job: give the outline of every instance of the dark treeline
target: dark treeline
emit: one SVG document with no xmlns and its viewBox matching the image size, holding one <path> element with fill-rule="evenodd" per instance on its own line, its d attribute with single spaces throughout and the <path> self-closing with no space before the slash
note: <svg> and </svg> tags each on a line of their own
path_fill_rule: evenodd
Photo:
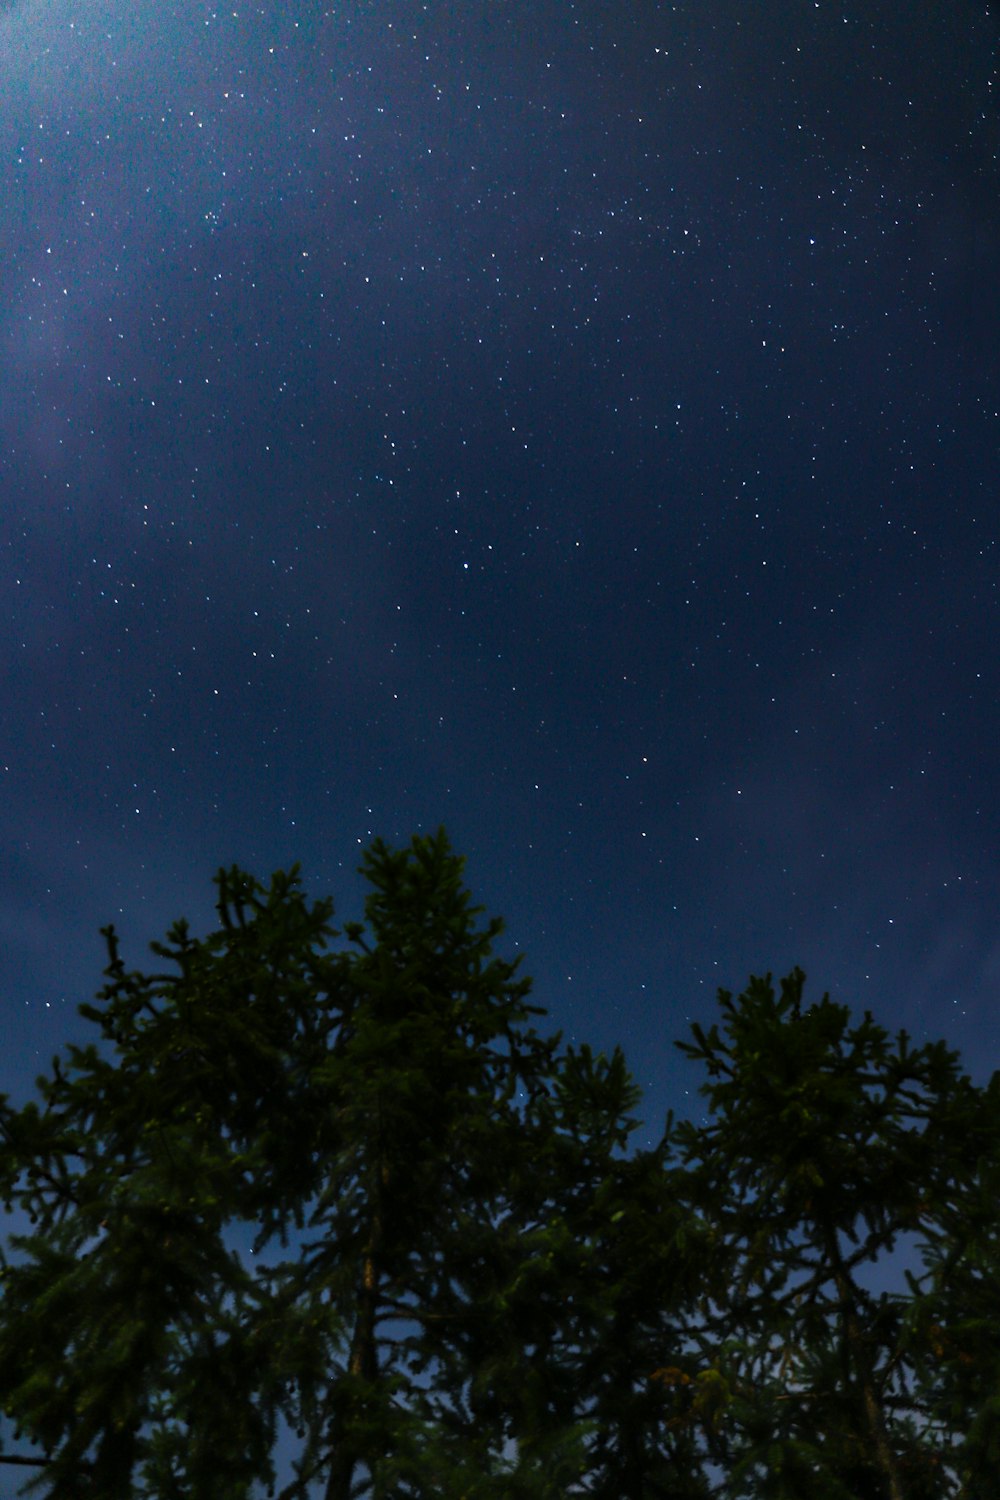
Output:
<svg viewBox="0 0 1000 1500">
<path fill-rule="evenodd" d="M 126 970 L 110 927 L 105 988 L 80 1011 L 97 1029 L 93 1045 L 66 1048 L 23 1108 L 0 1099 L 0 1178 L 8 1215 L 0 1310 L 0 1401 L 8 1442 L 0 1460 L 50 1500 L 236 1500 L 265 1494 L 331 1500 L 511 1500 L 583 1495 L 609 1500 L 940 1500 L 994 1500 L 1000 1464 L 1000 1081 L 978 1089 L 943 1042 L 917 1047 L 827 998 L 807 1002 L 797 970 L 778 986 L 756 977 L 738 998 L 721 992 L 716 1023 L 678 1042 L 701 1077 L 703 1123 L 670 1119 L 654 1149 L 632 1145 L 638 1094 L 620 1050 L 608 1058 L 543 1032 L 528 980 L 494 950 L 502 926 L 472 904 L 444 832 L 394 851 L 379 840 L 365 856 L 366 920 L 334 928 L 331 902 L 306 900 L 295 869 L 262 885 L 235 867 L 217 876 L 219 930 L 200 940 L 180 921 L 154 950 L 155 973 Z M 901 1249 L 909 1267 L 887 1292 L 873 1273 Z"/>
</svg>

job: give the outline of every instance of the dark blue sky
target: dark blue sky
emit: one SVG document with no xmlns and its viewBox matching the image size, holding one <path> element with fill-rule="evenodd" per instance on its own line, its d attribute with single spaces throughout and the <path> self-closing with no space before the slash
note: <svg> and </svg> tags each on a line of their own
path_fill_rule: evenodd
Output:
<svg viewBox="0 0 1000 1500">
<path fill-rule="evenodd" d="M 261 874 L 300 860 L 309 890 L 357 916 L 360 848 L 445 824 L 482 902 L 503 916 L 556 1026 L 603 1047 L 621 1041 L 648 1094 L 651 1124 L 695 1082 L 671 1044 L 751 972 L 805 967 L 813 987 L 923 1037 L 947 1036 L 979 1077 L 1000 1065 L 997 536 L 1000 439 L 1000 18 L 981 0 L 914 5 L 803 0 L 551 3 L 133 4 L 27 0 L 0 10 L 0 585 L 5 623 L 0 727 L 2 1087 L 20 1093 L 79 1022 L 74 1007 L 101 983 L 103 923 L 118 924 L 130 966 L 179 914 L 209 924 L 214 870 L 235 860 Z"/>
</svg>

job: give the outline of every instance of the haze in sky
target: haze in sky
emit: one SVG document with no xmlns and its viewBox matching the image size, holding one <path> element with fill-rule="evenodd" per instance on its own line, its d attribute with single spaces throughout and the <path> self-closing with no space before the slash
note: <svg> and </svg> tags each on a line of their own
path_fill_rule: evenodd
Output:
<svg viewBox="0 0 1000 1500">
<path fill-rule="evenodd" d="M 101 984 L 101 924 L 116 922 L 130 966 L 179 914 L 206 930 L 215 868 L 236 861 L 262 875 L 300 860 L 309 890 L 356 916 L 361 847 L 446 825 L 479 900 L 503 916 L 556 1026 L 599 1047 L 621 1042 L 646 1092 L 651 1133 L 692 1083 L 672 1043 L 751 973 L 804 967 L 811 987 L 923 1038 L 945 1036 L 978 1077 L 999 1065 L 997 529 L 1000 347 L 997 15 L 977 0 L 921 7 L 804 0 L 497 4 L 74 4 L 2 6 L 0 138 L 0 587 L 6 624 L 0 755 L 3 1089 L 21 1093 L 79 1023 L 74 1008 Z"/>
</svg>

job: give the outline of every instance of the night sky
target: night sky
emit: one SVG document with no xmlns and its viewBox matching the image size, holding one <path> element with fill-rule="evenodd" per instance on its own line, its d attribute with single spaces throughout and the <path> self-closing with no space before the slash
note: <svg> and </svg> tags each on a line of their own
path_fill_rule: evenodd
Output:
<svg viewBox="0 0 1000 1500">
<path fill-rule="evenodd" d="M 146 945 L 183 914 L 202 932 L 214 925 L 212 874 L 234 861 L 262 876 L 299 860 L 308 892 L 359 916 L 361 848 L 446 826 L 477 899 L 501 915 L 555 1027 L 602 1048 L 621 1042 L 646 1094 L 650 1133 L 668 1105 L 690 1113 L 698 1079 L 671 1044 L 752 973 L 805 968 L 810 986 L 921 1039 L 947 1037 L 979 1080 L 1000 1065 L 998 570 L 1000 384 L 1000 14 L 983 0 L 684 0 L 295 4 L 7 0 L 0 8 L 0 587 L 2 593 L 0 1087 L 22 1096 L 63 1040 L 88 1034 L 75 1008 L 102 984 L 101 924 L 116 923 L 129 967 L 154 965 Z"/>
</svg>

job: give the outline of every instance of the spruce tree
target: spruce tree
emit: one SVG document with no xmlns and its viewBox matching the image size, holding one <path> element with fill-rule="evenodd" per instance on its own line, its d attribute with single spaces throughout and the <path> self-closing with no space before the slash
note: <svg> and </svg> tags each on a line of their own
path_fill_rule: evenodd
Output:
<svg viewBox="0 0 1000 1500">
<path fill-rule="evenodd" d="M 896 1275 L 897 1289 L 876 1286 L 873 1276 L 894 1252 L 905 1252 L 913 1263 L 940 1240 L 951 1243 L 970 1206 L 975 1149 L 995 1161 L 1000 1135 L 953 1053 L 941 1041 L 913 1048 L 904 1031 L 894 1039 L 867 1014 L 853 1026 L 848 1008 L 824 998 L 806 1006 L 802 971 L 795 970 L 775 992 L 769 977 L 752 979 L 742 996 L 720 991 L 721 1022 L 677 1045 L 706 1069 L 707 1121 L 679 1125 L 676 1139 L 689 1168 L 692 1205 L 714 1226 L 714 1248 L 705 1269 L 706 1311 L 698 1341 L 713 1356 L 718 1397 L 722 1494 L 740 1500 L 789 1500 L 807 1493 L 829 1500 L 940 1500 L 954 1493 L 956 1429 L 947 1425 L 924 1374 L 932 1309 L 930 1276 Z M 983 1126 L 975 1146 L 967 1128 L 974 1117 Z"/>
<path fill-rule="evenodd" d="M 378 840 L 364 856 L 365 920 L 334 929 L 330 901 L 308 902 L 295 869 L 262 885 L 237 867 L 218 872 L 218 931 L 197 939 L 182 920 L 157 944 L 154 972 L 128 971 L 109 927 L 107 985 L 81 1013 L 100 1030 L 97 1042 L 69 1049 L 38 1082 L 40 1102 L 0 1106 L 0 1182 L 5 1200 L 29 1221 L 9 1236 L 0 1304 L 0 1406 L 38 1456 L 37 1491 L 46 1497 L 242 1500 L 274 1482 L 279 1437 L 294 1435 L 293 1478 L 282 1480 L 281 1497 L 533 1497 L 571 1492 L 593 1466 L 613 1477 L 616 1437 L 636 1421 L 611 1372 L 628 1364 L 614 1299 L 643 1269 L 624 1239 L 635 1218 L 634 1185 L 657 1203 L 658 1164 L 624 1162 L 636 1093 L 619 1052 L 607 1060 L 539 1035 L 527 979 L 494 951 L 503 926 L 473 905 L 444 831 L 395 850 Z M 645 1348 L 631 1360 L 638 1395 L 664 1405 Z M 629 1437 L 633 1477 L 655 1460 Z"/>
</svg>

